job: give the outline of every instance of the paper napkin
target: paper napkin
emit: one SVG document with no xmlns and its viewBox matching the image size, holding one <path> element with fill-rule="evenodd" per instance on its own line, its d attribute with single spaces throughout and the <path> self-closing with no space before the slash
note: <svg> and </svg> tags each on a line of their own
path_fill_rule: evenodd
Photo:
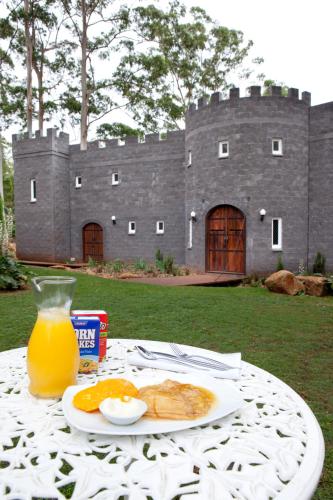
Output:
<svg viewBox="0 0 333 500">
<path fill-rule="evenodd" d="M 201 373 L 212 377 L 228 379 L 239 379 L 241 370 L 241 353 L 220 354 L 216 353 L 216 360 L 231 366 L 233 368 L 223 371 L 209 368 L 205 368 L 194 366 L 188 366 L 176 363 L 172 361 L 162 359 L 152 360 L 145 359 L 138 352 L 134 352 L 127 355 L 127 362 L 132 365 L 148 368 L 152 368 L 183 373 L 194 373 L 197 375 Z M 210 353 L 209 355 L 210 358 L 214 359 Z"/>
</svg>

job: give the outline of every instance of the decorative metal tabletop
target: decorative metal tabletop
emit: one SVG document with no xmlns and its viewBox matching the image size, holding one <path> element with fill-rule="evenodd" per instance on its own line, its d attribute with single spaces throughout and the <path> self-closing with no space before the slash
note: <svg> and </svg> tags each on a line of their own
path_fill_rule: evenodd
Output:
<svg viewBox="0 0 333 500">
<path fill-rule="evenodd" d="M 69 426 L 63 416 L 61 400 L 33 398 L 28 391 L 28 379 L 26 371 L 26 348 L 21 348 L 0 353 L 0 496 L 4 499 L 27 500 L 40 498 L 117 500 L 121 498 L 136 500 L 209 499 L 284 500 L 309 499 L 315 491 L 323 465 L 324 445 L 322 434 L 316 419 L 306 403 L 291 388 L 269 373 L 243 361 L 241 379 L 234 381 L 246 403 L 241 410 L 204 426 L 171 433 L 141 436 L 109 436 L 85 433 Z M 141 369 L 127 364 L 126 354 L 139 341 L 114 339 L 108 341 L 108 360 L 101 365 L 98 375 L 79 375 L 79 383 L 93 383 L 100 377 L 141 373 L 154 375 L 155 369 Z M 162 343 L 139 340 L 140 344 L 150 348 L 162 347 Z M 171 378 L 168 371 L 165 376 Z"/>
</svg>

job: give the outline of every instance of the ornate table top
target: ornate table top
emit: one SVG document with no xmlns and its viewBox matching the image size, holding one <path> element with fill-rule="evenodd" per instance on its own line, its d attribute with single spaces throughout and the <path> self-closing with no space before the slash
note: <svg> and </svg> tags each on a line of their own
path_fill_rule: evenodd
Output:
<svg viewBox="0 0 333 500">
<path fill-rule="evenodd" d="M 208 425 L 172 433 L 142 436 L 106 436 L 85 433 L 69 427 L 63 415 L 61 400 L 38 400 L 29 394 L 26 370 L 26 348 L 21 348 L 0 353 L 0 488 L 1 498 L 25 500 L 36 498 L 117 500 L 123 496 L 132 500 L 170 500 L 186 494 L 183 498 L 203 499 L 290 500 L 311 498 L 319 479 L 324 459 L 324 445 L 321 430 L 312 412 L 303 400 L 288 386 L 267 372 L 243 362 L 241 379 L 235 382 L 242 394 L 246 405 L 241 410 Z M 98 377 L 130 373 L 155 374 L 153 369 L 139 369 L 126 363 L 126 350 L 131 350 L 138 340 L 108 340 L 109 359 L 100 368 Z M 94 383 L 96 375 L 80 375 L 79 383 Z M 156 348 L 159 343 L 140 340 L 140 344 Z"/>
</svg>

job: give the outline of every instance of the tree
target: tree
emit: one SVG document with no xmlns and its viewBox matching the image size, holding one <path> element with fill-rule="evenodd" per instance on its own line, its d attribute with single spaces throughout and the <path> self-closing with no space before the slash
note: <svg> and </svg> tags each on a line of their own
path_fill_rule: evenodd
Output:
<svg viewBox="0 0 333 500">
<path fill-rule="evenodd" d="M 147 129 L 156 129 L 161 122 L 168 129 L 179 128 L 180 121 L 184 118 L 185 112 L 191 102 L 201 96 L 219 90 L 226 91 L 232 84 L 231 78 L 235 71 L 240 68 L 252 45 L 252 41 L 245 42 L 242 31 L 229 29 L 214 22 L 201 7 L 193 7 L 189 11 L 177 0 L 171 0 L 168 10 L 164 11 L 153 5 L 146 7 L 136 7 L 134 15 L 134 28 L 141 42 L 142 50 L 138 51 L 138 45 L 128 40 L 123 45 L 127 50 L 118 67 L 114 84 L 123 97 L 128 99 L 136 120 Z"/>
<path fill-rule="evenodd" d="M 97 128 L 97 136 L 101 139 L 121 138 L 122 139 L 128 136 L 132 136 L 143 137 L 143 130 L 136 128 L 131 127 L 119 122 L 115 122 L 113 123 L 107 123 L 103 124 Z"/>
<path fill-rule="evenodd" d="M 12 2 L 7 21 L 15 32 L 10 49 L 13 56 L 20 58 L 26 69 L 26 120 L 29 136 L 32 136 L 32 125 L 34 116 L 38 116 L 39 131 L 43 132 L 45 118 L 45 114 L 51 115 L 60 109 L 53 92 L 64 80 L 64 70 L 68 69 L 66 63 L 66 58 L 73 47 L 73 43 L 60 36 L 64 33 L 61 29 L 64 19 L 58 16 L 56 0 L 24 0 L 24 4 L 18 6 Z M 37 81 L 37 88 L 34 87 L 33 73 Z M 38 111 L 34 112 L 35 106 Z M 34 106 L 37 100 L 38 105 Z"/>
<path fill-rule="evenodd" d="M 69 22 L 66 26 L 71 27 L 72 37 L 79 41 L 80 58 L 78 67 L 74 71 L 74 75 L 80 79 L 80 87 L 72 85 L 64 95 L 63 106 L 74 114 L 80 112 L 81 138 L 81 149 L 87 149 L 88 128 L 91 124 L 112 111 L 121 107 L 110 95 L 112 84 L 110 78 L 100 78 L 96 76 L 95 59 L 106 60 L 110 54 L 118 49 L 118 39 L 127 31 L 129 24 L 129 12 L 127 7 L 116 8 L 112 9 L 114 2 L 109 0 L 61 0 L 64 10 L 68 17 Z M 99 24 L 102 29 L 98 35 L 93 34 L 95 26 Z"/>
<path fill-rule="evenodd" d="M 286 84 L 282 82 L 277 82 L 276 80 L 270 79 L 265 79 L 264 82 L 263 91 L 263 95 L 268 96 L 270 95 L 272 86 L 280 86 L 281 88 L 281 94 L 286 97 L 288 94 L 288 86 L 286 86 Z"/>
</svg>

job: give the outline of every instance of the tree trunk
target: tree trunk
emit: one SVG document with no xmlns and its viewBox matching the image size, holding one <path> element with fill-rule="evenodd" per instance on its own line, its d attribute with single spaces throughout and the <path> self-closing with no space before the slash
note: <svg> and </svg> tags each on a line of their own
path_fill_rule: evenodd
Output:
<svg viewBox="0 0 333 500">
<path fill-rule="evenodd" d="M 24 23 L 25 31 L 26 53 L 26 59 L 27 81 L 27 122 L 28 136 L 32 138 L 32 123 L 33 113 L 32 90 L 32 54 L 33 50 L 32 41 L 30 30 L 30 8 L 29 0 L 24 0 L 24 6 L 25 18 Z"/>
<path fill-rule="evenodd" d="M 41 65 L 38 69 L 36 62 L 34 62 L 33 67 L 37 77 L 38 83 L 38 122 L 40 134 L 43 135 L 44 121 L 44 98 L 43 77 L 43 64 L 41 61 Z M 42 57 L 43 59 L 43 54 Z"/>
<path fill-rule="evenodd" d="M 3 201 L 4 200 L 4 196 L 3 179 L 3 138 L 0 130 L 0 199 L 1 197 Z M 1 219 L 1 213 L 0 215 L 0 221 Z"/>
<path fill-rule="evenodd" d="M 87 21 L 86 4 L 85 0 L 81 0 L 82 26 L 81 53 L 81 120 L 81 139 L 80 146 L 81 150 L 87 150 L 88 119 L 88 102 L 87 79 Z"/>
</svg>

